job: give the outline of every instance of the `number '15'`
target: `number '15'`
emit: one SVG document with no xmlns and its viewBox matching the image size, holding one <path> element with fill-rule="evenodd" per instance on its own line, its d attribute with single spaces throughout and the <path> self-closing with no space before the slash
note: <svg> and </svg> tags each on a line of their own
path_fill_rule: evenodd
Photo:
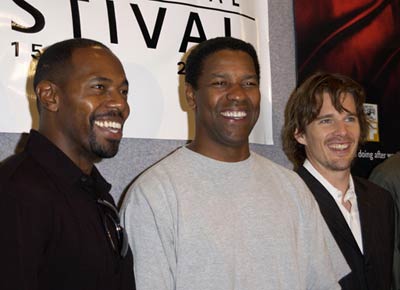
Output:
<svg viewBox="0 0 400 290">
<path fill-rule="evenodd" d="M 33 44 L 31 45 L 31 49 L 32 53 L 31 56 L 36 59 L 40 57 L 41 53 L 41 51 L 39 48 L 43 46 L 40 44 Z M 20 53 L 20 43 L 17 41 L 15 41 L 11 43 L 11 46 L 14 46 L 14 53 L 15 57 L 19 57 Z"/>
</svg>

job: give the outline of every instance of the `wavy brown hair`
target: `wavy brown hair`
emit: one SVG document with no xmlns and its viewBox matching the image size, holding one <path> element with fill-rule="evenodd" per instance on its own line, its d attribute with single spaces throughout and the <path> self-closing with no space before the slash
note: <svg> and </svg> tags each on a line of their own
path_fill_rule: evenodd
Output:
<svg viewBox="0 0 400 290">
<path fill-rule="evenodd" d="M 363 104 L 365 101 L 365 92 L 362 86 L 347 76 L 331 73 L 317 72 L 308 78 L 297 88 L 292 93 L 287 103 L 285 110 L 285 118 L 282 133 L 282 143 L 283 149 L 287 157 L 294 165 L 295 170 L 302 165 L 306 158 L 305 146 L 299 143 L 295 138 L 296 131 L 301 134 L 305 132 L 306 126 L 316 119 L 322 106 L 324 92 L 329 95 L 333 105 L 338 112 L 348 111 L 342 106 L 342 95 L 349 92 L 354 98 L 356 109 L 356 113 L 360 126 L 360 137 L 359 144 L 365 140 L 368 133 L 369 124 L 364 109 Z"/>
</svg>

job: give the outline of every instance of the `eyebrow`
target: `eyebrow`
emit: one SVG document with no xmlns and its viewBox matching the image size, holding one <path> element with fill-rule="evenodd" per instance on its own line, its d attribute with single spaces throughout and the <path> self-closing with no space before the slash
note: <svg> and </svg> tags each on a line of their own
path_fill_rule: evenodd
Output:
<svg viewBox="0 0 400 290">
<path fill-rule="evenodd" d="M 99 81 L 108 82 L 112 82 L 112 80 L 108 78 L 104 77 L 95 77 L 91 80 L 94 81 Z M 127 79 L 125 78 L 122 83 L 122 85 L 130 86 L 129 85 L 129 83 Z"/>
<path fill-rule="evenodd" d="M 315 120 L 319 120 L 327 118 L 329 118 L 333 117 L 333 114 L 324 114 L 326 115 L 317 116 L 315 119 Z M 357 114 L 355 113 L 345 111 L 343 111 L 347 113 L 346 116 L 353 116 L 357 117 Z"/>
<path fill-rule="evenodd" d="M 211 73 L 210 76 L 213 77 L 228 77 L 229 75 L 229 73 Z M 243 79 L 250 79 L 255 78 L 253 79 L 258 79 L 257 74 L 247 74 L 249 75 L 244 75 Z"/>
</svg>

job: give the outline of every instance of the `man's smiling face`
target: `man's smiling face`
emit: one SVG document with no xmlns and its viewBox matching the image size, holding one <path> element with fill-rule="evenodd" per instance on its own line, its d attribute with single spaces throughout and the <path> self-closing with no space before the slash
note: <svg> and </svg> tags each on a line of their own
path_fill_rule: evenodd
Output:
<svg viewBox="0 0 400 290">
<path fill-rule="evenodd" d="M 351 164 L 356 154 L 360 138 L 360 125 L 358 121 L 356 107 L 353 96 L 348 93 L 344 93 L 341 97 L 342 105 L 344 109 L 342 112 L 338 112 L 332 104 L 330 96 L 325 92 L 322 97 L 322 105 L 317 118 L 307 125 L 304 133 L 296 134 L 297 141 L 305 146 L 307 158 L 311 163 L 321 174 L 332 171 L 345 171 L 350 170 Z"/>
<path fill-rule="evenodd" d="M 123 68 L 119 60 L 109 51 L 100 47 L 87 47 L 74 50 L 71 60 L 71 67 L 66 69 L 68 74 L 59 89 L 60 103 L 58 115 L 59 129 L 64 136 L 64 140 L 74 155 L 85 156 L 90 159 L 97 158 L 107 158 L 112 157 L 117 153 L 122 134 L 123 125 L 129 114 L 129 106 L 127 102 L 128 84 Z"/>
<path fill-rule="evenodd" d="M 210 149 L 217 147 L 234 147 L 239 148 L 248 146 L 248 137 L 258 118 L 260 107 L 260 95 L 258 77 L 256 73 L 252 57 L 245 52 L 238 50 L 223 49 L 210 55 L 204 60 L 201 73 L 197 82 L 197 90 L 190 86 L 187 91 L 187 95 L 194 100 L 195 105 L 196 123 L 196 140 L 201 140 L 201 144 Z"/>
</svg>

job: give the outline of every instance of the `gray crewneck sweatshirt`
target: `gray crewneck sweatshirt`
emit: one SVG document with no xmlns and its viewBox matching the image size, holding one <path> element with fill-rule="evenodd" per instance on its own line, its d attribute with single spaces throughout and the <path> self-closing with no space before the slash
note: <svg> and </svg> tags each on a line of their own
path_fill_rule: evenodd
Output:
<svg viewBox="0 0 400 290">
<path fill-rule="evenodd" d="M 296 174 L 252 152 L 249 158 L 243 161 L 231 163 L 214 160 L 182 147 L 143 173 L 129 190 L 122 208 L 122 215 L 134 255 L 137 290 L 267 290 L 341 289 L 337 281 L 349 272 L 349 268 L 331 235 L 308 188 Z"/>
</svg>

